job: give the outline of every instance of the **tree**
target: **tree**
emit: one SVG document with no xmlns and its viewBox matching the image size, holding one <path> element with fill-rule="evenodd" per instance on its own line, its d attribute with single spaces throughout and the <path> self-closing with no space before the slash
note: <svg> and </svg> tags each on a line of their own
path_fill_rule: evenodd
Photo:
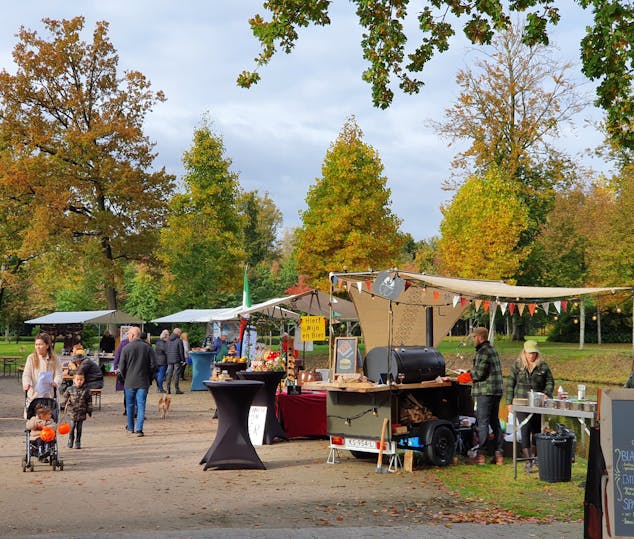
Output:
<svg viewBox="0 0 634 539">
<path fill-rule="evenodd" d="M 460 92 L 456 104 L 445 110 L 443 122 L 432 122 L 437 133 L 452 141 L 468 141 L 469 147 L 454 159 L 453 166 L 464 171 L 482 173 L 492 164 L 501 171 L 523 182 L 529 190 L 537 192 L 545 190 L 551 191 L 563 179 L 542 174 L 536 175 L 530 172 L 540 163 L 563 160 L 549 141 L 556 139 L 562 126 L 571 122 L 572 117 L 588 104 L 568 78 L 570 64 L 562 64 L 552 59 L 550 48 L 539 45 L 528 47 L 522 41 L 522 30 L 518 27 L 512 27 L 494 38 L 491 52 L 476 60 L 474 68 L 459 69 L 456 79 Z"/>
<path fill-rule="evenodd" d="M 224 307 L 231 297 L 237 299 L 241 293 L 245 256 L 242 233 L 244 221 L 238 210 L 239 186 L 237 173 L 230 171 L 231 161 L 226 155 L 222 138 L 213 132 L 209 119 L 205 116 L 200 126 L 195 129 L 192 147 L 183 155 L 185 192 L 174 195 L 169 204 L 170 215 L 167 220 L 167 225 L 161 232 L 159 257 L 165 269 L 163 282 L 162 295 L 167 307 L 172 310 L 204 306 L 208 308 Z"/>
<path fill-rule="evenodd" d="M 0 74 L 0 196 L 3 211 L 13 216 L 1 235 L 15 238 L 3 256 L 2 266 L 10 271 L 45 253 L 57 251 L 72 259 L 75 254 L 83 252 L 89 243 L 97 246 L 98 257 L 85 262 L 99 267 L 103 270 L 107 307 L 117 308 L 117 288 L 121 273 L 121 262 L 145 256 L 155 242 L 157 229 L 163 222 L 166 196 L 173 190 L 173 178 L 164 171 L 150 172 L 154 160 L 153 145 L 143 133 L 143 124 L 147 113 L 165 98 L 161 92 L 154 93 L 145 77 L 137 71 L 118 73 L 118 56 L 108 37 L 108 22 L 97 22 L 90 43 L 80 40 L 85 18 L 77 17 L 70 20 L 42 20 L 49 36 L 43 38 L 36 32 L 21 28 L 12 56 L 17 67 L 15 75 L 3 70 Z"/>
<path fill-rule="evenodd" d="M 519 185 L 503 176 L 494 166 L 483 177 L 471 176 L 457 193 L 449 205 L 442 208 L 443 220 L 440 225 L 441 237 L 438 242 L 440 268 L 444 274 L 459 277 L 511 281 L 524 261 L 528 253 L 526 248 L 518 247 L 519 240 L 527 225 L 528 209 L 519 198 Z"/>
<path fill-rule="evenodd" d="M 124 306 L 127 313 L 134 315 L 146 321 L 148 321 L 159 316 L 160 279 L 151 270 L 146 264 L 135 264 L 133 263 L 128 265 L 125 271 L 125 284 L 126 294 Z"/>
<path fill-rule="evenodd" d="M 508 3 L 508 14 L 501 0 L 482 1 L 468 0 L 420 0 L 416 5 L 419 36 L 407 36 L 405 22 L 409 15 L 410 0 L 352 0 L 361 26 L 364 30 L 361 44 L 364 58 L 370 64 L 361 77 L 372 86 L 372 100 L 376 107 L 389 108 L 394 95 L 392 87 L 395 79 L 403 93 L 417 94 L 424 83 L 420 76 L 429 60 L 448 49 L 450 40 L 461 20 L 465 35 L 474 44 L 490 44 L 495 35 L 510 29 L 512 12 L 523 13 L 527 23 L 522 40 L 528 45 L 549 44 L 548 25 L 556 25 L 560 19 L 559 11 L 552 0 L 515 0 Z M 608 132 L 620 145 L 634 148 L 634 93 L 632 87 L 634 64 L 634 6 L 630 0 L 576 0 L 582 9 L 593 9 L 594 25 L 588 27 L 581 43 L 583 71 L 589 78 L 600 82 L 597 91 L 597 104 L 608 112 Z M 289 54 L 299 37 L 297 29 L 313 24 L 323 26 L 330 25 L 329 11 L 331 2 L 326 0 L 269 0 L 263 5 L 272 15 L 268 22 L 259 13 L 248 21 L 261 46 L 261 52 L 255 60 L 258 67 L 268 64 L 278 48 Z M 238 85 L 248 88 L 260 80 L 259 72 L 243 71 L 238 78 Z M 408 44 L 413 51 L 405 51 Z"/>
<path fill-rule="evenodd" d="M 277 244 L 277 232 L 282 222 L 282 214 L 268 194 L 260 196 L 257 191 L 241 193 L 238 199 L 239 212 L 244 216 L 245 225 L 243 230 L 244 246 L 249 266 L 254 267 L 261 262 L 276 259 L 279 255 Z"/>
<path fill-rule="evenodd" d="M 405 239 L 399 231 L 400 220 L 390 211 L 390 191 L 386 186 L 386 179 L 383 175 L 383 166 L 376 151 L 362 140 L 363 134 L 353 117 L 346 121 L 339 135 L 326 154 L 322 167 L 322 176 L 310 187 L 306 200 L 308 209 L 301 214 L 303 225 L 296 232 L 296 250 L 298 274 L 309 276 L 312 286 L 317 286 L 321 279 L 324 285 L 329 271 L 346 268 L 351 271 L 366 270 L 370 267 L 379 268 L 396 265 Z"/>
</svg>

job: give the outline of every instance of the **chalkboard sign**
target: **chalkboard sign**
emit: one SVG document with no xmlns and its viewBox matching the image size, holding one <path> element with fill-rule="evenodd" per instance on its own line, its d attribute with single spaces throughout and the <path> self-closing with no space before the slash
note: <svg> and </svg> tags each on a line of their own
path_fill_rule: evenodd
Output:
<svg viewBox="0 0 634 539">
<path fill-rule="evenodd" d="M 357 337 L 337 337 L 335 340 L 335 374 L 355 374 L 357 371 Z"/>
<path fill-rule="evenodd" d="M 608 517 L 607 524 L 604 516 L 604 528 L 607 532 L 606 524 L 611 526 L 615 537 L 634 537 L 634 430 L 632 426 L 632 417 L 634 417 L 634 390 L 629 389 L 603 391 L 601 398 L 601 445 L 608 473 L 607 497 L 608 501 L 607 513 Z"/>
<path fill-rule="evenodd" d="M 263 442 L 264 433 L 266 420 L 267 408 L 266 406 L 251 406 L 250 409 L 248 419 L 248 429 L 251 442 L 253 446 L 261 446 Z"/>
</svg>

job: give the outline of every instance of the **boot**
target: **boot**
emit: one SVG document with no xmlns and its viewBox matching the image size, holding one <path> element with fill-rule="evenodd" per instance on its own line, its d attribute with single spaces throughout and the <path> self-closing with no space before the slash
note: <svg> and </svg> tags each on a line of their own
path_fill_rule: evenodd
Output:
<svg viewBox="0 0 634 539">
<path fill-rule="evenodd" d="M 529 449 L 522 449 L 522 453 L 524 458 L 527 459 L 525 462 L 524 468 L 526 473 L 532 473 L 533 469 L 532 471 L 533 462 L 531 453 Z"/>
<path fill-rule="evenodd" d="M 69 437 L 68 444 L 68 448 L 73 448 L 74 443 L 74 439 L 71 437 Z"/>
</svg>

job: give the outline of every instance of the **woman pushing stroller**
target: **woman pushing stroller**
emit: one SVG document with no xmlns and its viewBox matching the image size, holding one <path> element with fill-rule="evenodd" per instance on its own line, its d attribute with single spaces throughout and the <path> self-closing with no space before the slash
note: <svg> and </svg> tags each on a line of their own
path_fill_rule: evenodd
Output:
<svg viewBox="0 0 634 539">
<path fill-rule="evenodd" d="M 61 362 L 54 353 L 53 348 L 54 344 L 51 338 L 48 334 L 43 332 L 37 335 L 35 339 L 35 351 L 28 356 L 24 369 L 22 380 L 24 390 L 27 392 L 27 405 L 35 398 L 53 398 L 55 393 L 55 388 L 61 387 L 63 379 L 62 365 Z"/>
</svg>

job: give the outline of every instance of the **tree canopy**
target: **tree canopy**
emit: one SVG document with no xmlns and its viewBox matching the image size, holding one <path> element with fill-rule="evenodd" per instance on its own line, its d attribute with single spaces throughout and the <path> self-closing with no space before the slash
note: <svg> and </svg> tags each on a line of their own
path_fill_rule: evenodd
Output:
<svg viewBox="0 0 634 539">
<path fill-rule="evenodd" d="M 303 225 L 296 232 L 297 273 L 309 276 L 313 285 L 318 286 L 320 280 L 325 280 L 330 270 L 347 268 L 351 271 L 365 270 L 369 267 L 379 268 L 396 265 L 405 239 L 399 231 L 400 221 L 390 210 L 390 191 L 386 186 L 386 179 L 383 175 L 383 166 L 376 151 L 362 140 L 363 134 L 353 117 L 345 123 L 339 135 L 326 154 L 322 167 L 322 176 L 310 187 L 306 200 L 309 208 L 301 214 Z"/>
<path fill-rule="evenodd" d="M 0 240 L 8 249 L 2 252 L 2 268 L 12 270 L 22 267 L 26 261 L 51 252 L 60 252 L 71 262 L 74 254 L 86 252 L 87 244 L 95 244 L 98 255 L 90 261 L 102 269 L 107 308 L 117 308 L 116 290 L 123 270 L 120 262 L 145 257 L 156 240 L 157 229 L 163 222 L 166 198 L 173 190 L 173 178 L 162 170 L 152 172 L 154 144 L 143 134 L 143 124 L 147 113 L 165 98 L 161 92 L 153 92 L 147 79 L 137 71 L 119 72 L 117 54 L 108 36 L 108 22 L 97 22 L 90 43 L 81 39 L 85 18 L 77 17 L 70 20 L 43 20 L 48 36 L 21 27 L 13 54 L 16 70 L 14 75 L 3 69 L 0 75 L 0 213 L 12 216 L 1 224 Z"/>
<path fill-rule="evenodd" d="M 421 75 L 429 61 L 437 54 L 448 50 L 450 40 L 461 23 L 464 34 L 473 44 L 490 44 L 495 35 L 509 29 L 513 12 L 524 14 L 526 25 L 523 40 L 528 45 L 549 44 L 549 25 L 557 25 L 561 15 L 553 0 L 487 0 L 418 0 L 351 0 L 355 5 L 359 23 L 364 30 L 361 45 L 364 59 L 369 63 L 362 75 L 363 80 L 371 84 L 373 105 L 382 108 L 389 108 L 394 96 L 393 86 L 395 81 L 404 93 L 417 94 L 425 82 Z M 586 34 L 581 43 L 581 58 L 585 75 L 599 83 L 597 89 L 597 104 L 607 111 L 607 128 L 611 136 L 623 146 L 634 148 L 634 4 L 629 0 L 575 0 L 581 8 L 593 10 L 594 24 L 586 28 Z M 270 14 L 270 21 L 258 14 L 248 21 L 261 46 L 261 51 L 254 61 L 258 67 L 268 64 L 278 48 L 289 54 L 299 38 L 298 29 L 312 24 L 322 26 L 330 25 L 330 0 L 267 0 L 263 6 Z M 256 71 L 243 71 L 238 78 L 238 85 L 248 88 L 259 81 L 261 75 Z M 406 20 L 415 5 L 418 35 L 407 35 Z"/>
</svg>

